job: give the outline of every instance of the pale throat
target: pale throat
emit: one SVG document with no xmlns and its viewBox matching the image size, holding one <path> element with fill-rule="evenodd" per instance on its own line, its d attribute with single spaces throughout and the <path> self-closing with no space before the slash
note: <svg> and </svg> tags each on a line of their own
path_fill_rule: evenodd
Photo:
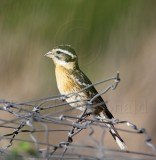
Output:
<svg viewBox="0 0 156 160">
<path fill-rule="evenodd" d="M 76 68 L 77 66 L 76 62 L 71 62 L 59 61 L 55 62 L 57 61 L 54 61 L 56 68 L 62 67 L 66 69 L 72 70 Z"/>
</svg>

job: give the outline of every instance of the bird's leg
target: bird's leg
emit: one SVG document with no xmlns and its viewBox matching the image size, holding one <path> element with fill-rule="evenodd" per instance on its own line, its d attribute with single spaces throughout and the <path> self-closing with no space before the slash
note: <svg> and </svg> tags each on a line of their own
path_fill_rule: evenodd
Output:
<svg viewBox="0 0 156 160">
<path fill-rule="evenodd" d="M 79 132 L 78 130 L 83 130 L 79 128 L 78 128 L 74 126 L 73 126 L 71 130 L 68 135 L 68 142 L 72 143 L 71 142 L 74 140 L 72 138 L 75 134 L 75 132 Z M 76 119 L 75 123 L 80 123 L 81 122 L 92 113 L 90 112 L 86 113 L 87 109 L 86 107 L 85 109 L 81 114 L 77 120 Z M 75 130 L 76 130 L 77 131 L 75 131 Z"/>
<path fill-rule="evenodd" d="M 75 127 L 74 125 L 68 135 L 68 142 L 72 143 L 71 142 L 73 141 L 72 137 L 75 132 L 76 131 L 74 130 L 79 128 L 75 128 Z M 82 121 L 83 116 L 84 116 L 87 109 L 87 107 L 81 114 L 75 122 L 76 123 L 78 123 Z"/>
<path fill-rule="evenodd" d="M 73 126 L 71 130 L 68 134 L 68 141 L 69 143 L 73 142 L 73 141 L 72 137 L 74 133 L 75 127 Z"/>
<path fill-rule="evenodd" d="M 82 119 L 85 114 L 87 110 L 86 106 L 84 110 L 78 117 L 78 120 Z"/>
</svg>

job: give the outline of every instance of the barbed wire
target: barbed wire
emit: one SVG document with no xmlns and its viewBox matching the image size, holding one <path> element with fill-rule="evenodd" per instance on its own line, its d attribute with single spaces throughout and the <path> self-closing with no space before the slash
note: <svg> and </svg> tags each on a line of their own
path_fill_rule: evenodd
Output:
<svg viewBox="0 0 156 160">
<path fill-rule="evenodd" d="M 145 128 L 140 128 L 136 125 L 126 120 L 125 121 L 121 121 L 117 119 L 106 119 L 102 121 L 94 116 L 91 112 L 87 112 L 88 107 L 96 107 L 102 105 L 102 103 L 96 104 L 92 104 L 93 100 L 99 96 L 100 96 L 112 89 L 113 90 L 117 87 L 120 80 L 118 72 L 115 76 L 107 79 L 93 84 L 86 87 L 79 92 L 67 95 L 60 95 L 51 97 L 47 97 L 35 100 L 28 101 L 19 103 L 16 103 L 4 100 L 0 100 L 0 110 L 2 115 L 6 114 L 5 118 L 0 118 L 0 130 L 4 131 L 9 133 L 0 134 L 0 139 L 1 143 L 0 147 L 0 152 L 1 156 L 6 158 L 13 154 L 12 152 L 12 148 L 18 148 L 17 142 L 28 143 L 30 144 L 29 148 L 31 148 L 31 153 L 25 153 L 21 152 L 16 156 L 23 156 L 39 158 L 46 159 L 75 159 L 90 160 L 95 159 L 99 160 L 106 159 L 107 155 L 110 160 L 112 155 L 121 153 L 117 156 L 125 156 L 130 157 L 127 155 L 147 156 L 151 158 L 156 158 L 156 146 L 152 143 L 152 139 L 148 132 L 147 132 Z M 104 140 L 104 131 L 107 130 L 107 123 L 116 125 L 121 124 L 128 126 L 131 129 L 127 129 L 115 128 L 118 130 L 132 134 L 145 134 L 145 143 L 153 152 L 153 154 L 146 153 L 142 152 L 130 151 L 131 150 L 124 151 L 106 148 L 104 144 L 100 143 Z M 77 111 L 80 106 L 74 107 L 76 108 L 69 107 L 69 103 L 65 102 L 64 100 L 89 88 L 90 87 L 111 81 L 113 82 L 91 99 L 86 99 L 86 110 L 80 114 L 76 113 L 76 116 L 71 114 L 73 111 Z M 83 138 L 89 138 L 89 140 L 93 142 L 93 145 L 89 144 L 80 144 L 79 141 L 75 142 L 72 140 L 84 130 L 88 130 L 90 132 Z M 99 127 L 102 131 L 100 141 L 94 138 L 95 131 L 96 131 L 95 127 Z M 54 132 L 57 136 L 58 142 L 52 141 Z M 62 133 L 66 138 L 62 140 Z M 74 101 L 70 103 L 76 103 L 79 101 Z M 43 138 L 37 138 L 37 136 L 41 137 Z M 92 154 L 96 152 L 99 154 Z M 34 154 L 32 156 L 32 150 Z"/>
</svg>

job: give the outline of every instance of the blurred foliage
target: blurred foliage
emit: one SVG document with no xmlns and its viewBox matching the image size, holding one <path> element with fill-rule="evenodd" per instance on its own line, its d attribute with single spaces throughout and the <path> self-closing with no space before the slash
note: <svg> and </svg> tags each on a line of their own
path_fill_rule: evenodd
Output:
<svg viewBox="0 0 156 160">
<path fill-rule="evenodd" d="M 38 158 L 37 157 L 37 153 L 34 149 L 30 144 L 31 143 L 25 142 L 19 142 L 16 146 L 16 147 L 12 149 L 10 153 L 5 157 L 5 160 L 24 160 L 26 157 L 30 157 L 30 156 Z M 23 154 L 24 156 L 25 158 L 23 158 Z"/>
<path fill-rule="evenodd" d="M 123 23 L 123 19 L 127 17 L 131 8 L 133 8 L 134 20 L 133 25 L 137 25 L 130 29 L 140 29 L 139 25 L 145 26 L 145 24 L 149 25 L 147 22 L 149 20 L 150 10 L 153 8 L 155 1 L 137 0 L 85 0 L 45 0 L 47 1 L 39 0 L 26 0 L 28 1 L 20 0 L 1 0 L 0 11 L 0 15 L 1 23 L 0 27 L 2 33 L 9 34 L 10 36 L 18 34 L 23 33 L 24 39 L 27 39 L 34 43 L 33 41 L 39 40 L 51 47 L 55 45 L 63 43 L 72 44 L 78 48 L 79 47 L 83 48 L 84 51 L 89 50 L 89 52 L 84 52 L 87 54 L 95 47 L 99 44 L 103 46 L 104 48 L 107 47 L 108 39 L 112 30 L 117 29 L 120 23 Z M 139 21 L 139 24 L 135 20 L 135 16 L 141 18 Z M 144 24 L 140 23 L 142 18 L 144 23 Z"/>
<path fill-rule="evenodd" d="M 25 97 L 25 94 L 32 93 L 31 96 L 37 93 L 40 95 L 37 88 L 48 94 L 51 92 L 45 88 L 45 83 L 49 86 L 52 80 L 48 78 L 51 73 L 44 64 L 49 61 L 42 62 L 46 59 L 43 56 L 46 52 L 55 46 L 61 44 L 70 44 L 75 48 L 78 53 L 80 61 L 80 65 L 86 70 L 90 71 L 87 73 L 92 73 L 100 68 L 106 72 L 108 71 L 104 68 L 111 68 L 107 66 L 110 62 L 105 60 L 105 56 L 109 55 L 115 59 L 116 63 L 114 67 L 113 72 L 120 69 L 120 60 L 125 59 L 133 59 L 138 53 L 138 48 L 141 42 L 144 41 L 145 34 L 148 34 L 154 27 L 156 22 L 155 17 L 156 12 L 155 8 L 156 2 L 155 0 L 105 0 L 25 0 L 1 0 L 0 9 L 0 65 L 1 63 L 0 72 L 0 80 L 1 84 L 0 88 L 5 91 L 0 96 L 5 97 L 11 97 L 15 90 L 23 89 L 21 97 Z M 89 69 L 92 64 L 103 64 L 91 69 Z M 9 86 L 7 85 L 13 86 L 7 90 L 5 86 Z M 34 85 L 37 80 L 39 87 Z M 52 81 L 55 81 L 54 75 Z"/>
</svg>

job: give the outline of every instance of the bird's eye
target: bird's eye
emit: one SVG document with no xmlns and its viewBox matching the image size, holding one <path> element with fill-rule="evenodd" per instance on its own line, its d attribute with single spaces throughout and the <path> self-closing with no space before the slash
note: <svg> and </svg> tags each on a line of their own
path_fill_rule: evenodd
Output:
<svg viewBox="0 0 156 160">
<path fill-rule="evenodd" d="M 60 51 L 56 51 L 57 54 L 61 54 L 61 52 Z"/>
</svg>

